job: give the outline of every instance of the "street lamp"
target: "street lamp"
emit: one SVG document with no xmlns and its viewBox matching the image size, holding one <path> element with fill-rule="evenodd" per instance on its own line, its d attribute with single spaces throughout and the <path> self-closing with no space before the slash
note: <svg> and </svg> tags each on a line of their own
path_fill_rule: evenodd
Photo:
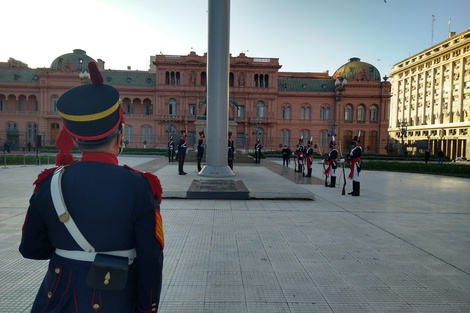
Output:
<svg viewBox="0 0 470 313">
<path fill-rule="evenodd" d="M 79 73 L 79 77 L 81 80 L 82 81 L 81 84 L 89 84 L 90 82 L 90 77 L 89 73 L 85 70 L 86 71 L 82 71 Z"/>
<path fill-rule="evenodd" d="M 406 121 L 402 121 L 401 123 L 399 120 L 400 133 L 401 141 L 401 145 L 404 155 L 405 153 L 404 142 L 404 138 L 408 137 L 407 136 L 407 126 L 408 126 Z"/>
<path fill-rule="evenodd" d="M 347 82 L 347 80 L 342 77 L 338 77 L 335 82 L 336 100 L 337 100 L 338 110 L 337 114 L 338 128 L 338 135 L 337 133 L 338 139 L 337 139 L 340 149 L 340 153 L 342 153 L 341 150 L 341 130 L 340 130 L 342 114 L 341 115 L 342 110 L 341 107 L 342 95 L 345 89 Z"/>
</svg>

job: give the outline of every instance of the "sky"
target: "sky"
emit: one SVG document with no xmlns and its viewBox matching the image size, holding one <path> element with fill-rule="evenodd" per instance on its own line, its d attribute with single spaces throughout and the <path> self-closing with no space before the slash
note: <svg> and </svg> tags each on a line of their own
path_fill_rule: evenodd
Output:
<svg viewBox="0 0 470 313">
<path fill-rule="evenodd" d="M 382 77 L 390 74 L 393 65 L 407 58 L 447 39 L 449 31 L 459 33 L 470 27 L 470 0 L 236 0 L 230 0 L 230 52 L 234 57 L 244 52 L 248 57 L 267 58 L 278 58 L 282 72 L 322 72 L 329 71 L 331 75 L 351 58 L 356 57 L 377 67 Z M 49 67 L 54 59 L 75 49 L 82 49 L 95 60 L 103 59 L 106 69 L 125 70 L 129 66 L 134 70 L 148 70 L 151 55 L 161 54 L 172 55 L 187 55 L 192 51 L 202 56 L 208 49 L 208 0 L 41 0 L 0 1 L 2 16 L 0 62 L 6 62 L 10 57 L 28 64 L 29 68 Z"/>
</svg>

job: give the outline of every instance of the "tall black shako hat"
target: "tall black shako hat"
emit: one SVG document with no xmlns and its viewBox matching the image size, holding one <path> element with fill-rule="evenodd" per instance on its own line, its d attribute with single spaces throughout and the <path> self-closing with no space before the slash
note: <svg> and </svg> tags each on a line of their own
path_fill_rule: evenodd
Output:
<svg viewBox="0 0 470 313">
<path fill-rule="evenodd" d="M 68 158 L 64 155 L 60 156 L 62 150 L 66 150 L 70 147 L 69 152 L 73 146 L 73 141 L 69 140 L 71 138 L 83 145 L 97 145 L 102 144 L 110 140 L 116 136 L 121 128 L 124 121 L 123 110 L 120 104 L 119 93 L 116 88 L 109 85 L 103 84 L 103 78 L 95 62 L 89 62 L 88 67 L 91 83 L 78 86 L 66 91 L 58 100 L 57 105 L 58 113 L 62 117 L 63 127 L 56 141 L 56 145 L 59 149 L 59 153 L 56 158 L 56 165 L 66 165 L 64 164 L 57 164 L 59 159 L 62 157 Z"/>
</svg>

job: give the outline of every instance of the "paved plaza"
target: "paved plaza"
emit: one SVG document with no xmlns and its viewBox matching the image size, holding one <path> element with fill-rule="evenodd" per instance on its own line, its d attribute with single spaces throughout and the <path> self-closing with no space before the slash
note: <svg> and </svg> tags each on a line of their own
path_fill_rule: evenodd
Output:
<svg viewBox="0 0 470 313">
<path fill-rule="evenodd" d="M 166 244 L 165 249 L 164 279 L 159 313 L 211 313 L 414 312 L 470 312 L 470 179 L 428 175 L 362 171 L 361 197 L 341 196 L 341 188 L 325 188 L 320 165 L 314 163 L 313 178 L 304 178 L 278 161 L 262 160 L 260 164 L 234 164 L 235 176 L 227 180 L 241 180 L 250 192 L 251 200 L 187 200 L 186 193 L 193 180 L 210 179 L 198 176 L 195 162 L 185 165 L 186 176 L 177 175 L 177 163 L 168 163 L 166 158 L 133 157 L 122 156 L 119 163 L 155 173 L 161 180 L 164 192 L 161 210 L 164 222 Z M 0 313 L 28 313 L 47 266 L 47 261 L 24 260 L 18 251 L 22 225 L 35 178 L 41 170 L 52 165 L 33 166 L 0 166 Z M 352 191 L 349 180 L 345 192 Z"/>
</svg>

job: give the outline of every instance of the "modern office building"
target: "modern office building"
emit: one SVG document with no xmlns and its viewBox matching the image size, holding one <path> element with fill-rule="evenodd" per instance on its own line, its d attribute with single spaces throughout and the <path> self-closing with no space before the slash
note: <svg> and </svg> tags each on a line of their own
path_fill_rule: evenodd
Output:
<svg viewBox="0 0 470 313">
<path fill-rule="evenodd" d="M 448 39 L 437 44 L 394 65 L 390 74 L 392 81 L 392 98 L 390 112 L 390 121 L 389 134 L 403 150 L 412 153 L 429 149 L 431 153 L 437 154 L 440 150 L 451 159 L 461 156 L 466 157 L 470 155 L 469 135 L 470 89 L 470 28 L 458 34 L 450 32 Z"/>
<path fill-rule="evenodd" d="M 230 56 L 229 91 L 229 127 L 233 132 L 238 150 L 252 150 L 258 137 L 266 150 L 279 150 L 280 145 L 288 145 L 294 149 L 300 137 L 306 143 L 310 140 L 320 148 L 316 152 L 326 153 L 332 135 L 336 134 L 344 151 L 350 150 L 349 141 L 360 132 L 365 152 L 383 154 L 387 152 L 391 84 L 386 77 L 382 79 L 376 67 L 357 58 L 352 58 L 331 75 L 327 72 L 282 72 L 278 59 L 249 57 L 242 53 L 235 57 Z M 125 139 L 129 147 L 165 147 L 170 135 L 176 137 L 181 129 L 187 129 L 189 144 L 196 144 L 198 131 L 205 127 L 207 68 L 207 54 L 199 55 L 192 51 L 187 55 L 151 55 L 149 69 L 145 71 L 106 69 L 104 60 L 96 59 L 106 83 L 114 86 L 119 90 L 125 113 L 126 125 Z M 85 51 L 78 49 L 53 59 L 49 68 L 30 69 L 25 63 L 12 58 L 0 64 L 0 143 L 10 141 L 14 150 L 23 148 L 29 141 L 34 145 L 53 145 L 61 124 L 56 107 L 57 100 L 64 91 L 81 83 L 87 83 L 86 63 L 95 59 L 87 55 Z"/>
</svg>

